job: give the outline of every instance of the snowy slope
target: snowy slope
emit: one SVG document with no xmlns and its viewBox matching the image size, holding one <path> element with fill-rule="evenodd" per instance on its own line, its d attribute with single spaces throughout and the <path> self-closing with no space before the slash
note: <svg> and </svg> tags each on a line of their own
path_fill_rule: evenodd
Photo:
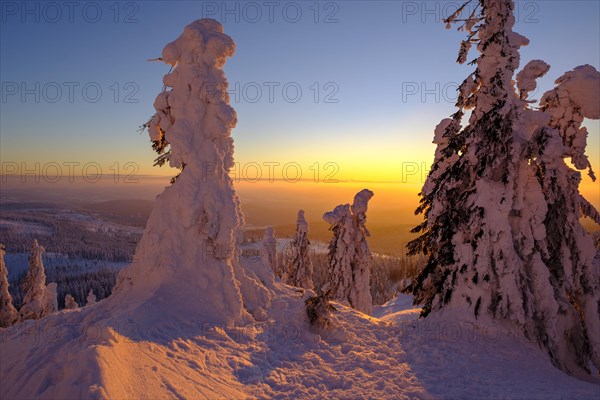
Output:
<svg viewBox="0 0 600 400">
<path fill-rule="evenodd" d="M 318 333 L 308 326 L 300 290 L 272 282 L 266 274 L 263 279 L 275 294 L 265 321 L 227 327 L 220 326 L 204 321 L 170 319 L 163 309 L 165 301 L 156 298 L 145 313 L 127 306 L 119 307 L 107 300 L 85 309 L 61 312 L 36 322 L 30 321 L 0 332 L 0 398 L 62 398 L 226 398 L 231 399 L 250 398 L 458 398 L 597 399 L 600 394 L 600 382 L 588 383 L 569 376 L 552 366 L 546 355 L 537 346 L 503 332 L 499 326 L 475 327 L 465 322 L 434 319 L 416 321 L 406 318 L 406 312 L 412 309 L 407 297 L 399 297 L 374 311 L 383 318 L 369 317 L 337 303 L 333 329 Z"/>
<path fill-rule="evenodd" d="M 372 315 L 388 322 L 397 322 L 411 320 L 418 320 L 421 310 L 421 308 L 417 306 L 413 306 L 413 297 L 409 295 L 398 293 L 396 297 L 392 299 L 383 305 L 374 307 Z"/>
</svg>

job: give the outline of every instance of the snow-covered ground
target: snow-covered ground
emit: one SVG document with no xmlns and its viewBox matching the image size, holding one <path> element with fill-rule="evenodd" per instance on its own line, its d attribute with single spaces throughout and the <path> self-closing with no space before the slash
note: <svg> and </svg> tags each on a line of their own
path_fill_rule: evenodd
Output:
<svg viewBox="0 0 600 400">
<path fill-rule="evenodd" d="M 390 399 L 414 398 L 507 399 L 599 399 L 600 382 L 585 382 L 565 374 L 552 366 L 545 353 L 534 344 L 505 333 L 500 326 L 477 326 L 457 320 L 430 319 L 418 320 L 409 296 L 403 295 L 375 309 L 373 318 L 336 303 L 333 328 L 319 332 L 308 326 L 301 290 L 273 282 L 266 282 L 275 293 L 265 321 L 227 327 L 206 322 L 163 316 L 164 299 L 155 299 L 143 312 L 106 300 L 84 309 L 60 312 L 39 321 L 29 321 L 0 331 L 1 360 L 0 364 L 1 398 L 120 398 L 233 398 L 367 398 Z"/>
<path fill-rule="evenodd" d="M 373 316 L 380 318 L 382 320 L 392 322 L 399 322 L 404 321 L 417 320 L 421 311 L 421 308 L 417 306 L 413 306 L 413 300 L 412 296 L 400 293 L 395 297 L 382 306 L 377 306 L 373 308 Z"/>
<path fill-rule="evenodd" d="M 384 305 L 374 309 L 374 314 L 384 321 L 391 323 L 404 354 L 404 360 L 432 398 L 479 399 L 600 399 L 600 379 L 588 379 L 589 383 L 567 375 L 553 366 L 546 355 L 537 345 L 499 324 L 475 324 L 465 320 L 432 317 L 418 320 L 420 309 L 412 306 L 412 296 L 401 294 Z"/>
</svg>

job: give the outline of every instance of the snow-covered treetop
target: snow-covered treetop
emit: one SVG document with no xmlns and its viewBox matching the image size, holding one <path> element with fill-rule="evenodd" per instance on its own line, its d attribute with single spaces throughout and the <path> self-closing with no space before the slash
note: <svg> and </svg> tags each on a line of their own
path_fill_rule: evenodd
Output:
<svg viewBox="0 0 600 400">
<path fill-rule="evenodd" d="M 229 105 L 229 96 L 227 92 L 227 82 L 222 68 L 227 58 L 235 54 L 235 42 L 224 32 L 223 27 L 219 22 L 208 19 L 202 19 L 189 24 L 179 38 L 165 46 L 162 53 L 162 60 L 173 67 L 172 72 L 164 76 L 163 81 L 167 88 L 173 88 L 163 92 L 157 96 L 154 105 L 157 112 L 148 124 L 149 134 L 155 149 L 160 155 L 156 162 L 159 166 L 169 160 L 171 167 L 182 168 L 194 163 L 202 163 L 205 173 L 216 174 L 221 177 L 225 172 L 218 167 L 224 163 L 226 171 L 233 165 L 233 145 L 230 132 L 237 122 L 236 112 Z M 198 151 L 207 139 L 218 142 L 216 155 L 205 149 L 202 153 Z M 170 144 L 170 151 L 165 150 Z"/>
<path fill-rule="evenodd" d="M 297 224 L 297 232 L 300 233 L 308 233 L 308 224 L 305 218 L 304 214 L 305 214 L 304 210 L 300 210 L 298 211 Z"/>
<path fill-rule="evenodd" d="M 177 39 L 164 47 L 162 54 L 163 61 L 175 67 L 180 62 L 188 64 L 196 64 L 200 62 L 220 68 L 225 64 L 227 57 L 231 57 L 235 52 L 235 44 L 231 37 L 225 34 L 222 24 L 215 20 L 211 19 L 201 19 L 193 22 L 185 27 L 183 34 Z"/>
<path fill-rule="evenodd" d="M 25 278 L 22 283 L 22 290 L 24 295 L 23 300 L 23 305 L 19 311 L 22 320 L 29 319 L 38 319 L 44 315 L 46 311 L 45 309 L 44 298 L 46 290 L 46 277 L 43 264 L 42 257 L 45 250 L 44 247 L 40 246 L 37 240 L 34 240 L 30 253 L 28 270 Z"/>
<path fill-rule="evenodd" d="M 332 225 L 336 224 L 343 220 L 345 217 L 350 215 L 350 207 L 349 203 L 344 205 L 340 205 L 336 206 L 334 210 L 324 213 L 323 217 L 324 221 Z"/>
<path fill-rule="evenodd" d="M 518 68 L 520 61 L 519 48 L 528 44 L 529 40 L 512 30 L 515 24 L 515 20 L 513 12 L 515 3 L 511 0 L 479 0 L 479 4 L 466 19 L 458 19 L 465 12 L 464 7 L 472 1 L 468 1 L 446 20 L 447 27 L 459 21 L 466 21 L 458 28 L 469 33 L 467 39 L 462 42 L 458 58 L 459 63 L 464 63 L 473 44 L 477 44 L 477 49 L 481 54 L 476 60 L 477 70 L 463 82 L 459 89 L 459 95 L 457 106 L 462 109 L 470 109 L 475 108 L 470 122 L 480 119 L 482 115 L 496 108 L 503 114 L 509 113 L 516 99 L 512 80 L 514 71 Z"/>
<path fill-rule="evenodd" d="M 369 200 L 373 197 L 374 193 L 368 189 L 364 189 L 356 194 L 351 209 L 354 215 L 363 214 L 367 212 L 368 204 Z"/>
<path fill-rule="evenodd" d="M 366 227 L 366 214 L 369 200 L 373 197 L 374 193 L 368 189 L 364 189 L 355 195 L 352 205 L 346 204 L 336 206 L 333 211 L 327 212 L 322 216 L 325 222 L 329 223 L 334 234 L 329 246 L 329 265 L 327 282 L 321 290 L 333 299 L 347 301 L 354 308 L 369 314 L 372 308 L 372 300 L 370 292 L 370 265 L 371 255 L 366 238 L 370 234 Z"/>
<path fill-rule="evenodd" d="M 352 205 L 346 204 L 336 206 L 334 210 L 324 213 L 323 217 L 324 221 L 332 225 L 334 225 L 338 223 L 348 216 L 352 215 L 357 216 L 366 214 L 369 200 L 374 196 L 373 192 L 367 189 L 364 189 L 356 194 Z"/>
<path fill-rule="evenodd" d="M 436 127 L 434 141 L 437 145 L 434 163 L 421 193 L 421 203 L 416 213 L 425 213 L 425 220 L 411 232 L 423 234 L 408 244 L 409 254 L 423 253 L 429 259 L 412 285 L 416 303 L 423 305 L 423 316 L 442 310 L 477 319 L 489 318 L 511 320 L 520 326 L 526 336 L 537 340 L 547 350 L 555 364 L 569 371 L 582 367 L 587 371 L 600 367 L 598 303 L 600 289 L 593 242 L 579 222 L 581 214 L 600 222 L 600 214 L 579 192 L 580 174 L 564 162 L 569 156 L 577 170 L 590 169 L 590 176 L 594 177 L 585 151 L 588 132 L 582 125 L 584 118 L 599 118 L 600 74 L 591 66 L 582 66 L 568 72 L 556 81 L 557 87 L 542 96 L 539 109 L 531 106 L 530 94 L 537 86 L 536 80 L 548 72 L 550 66 L 541 60 L 531 61 L 515 76 L 519 61 L 519 48 L 528 44 L 528 40 L 514 32 L 514 2 L 510 0 L 466 0 L 465 4 L 445 22 L 450 23 L 466 21 L 459 29 L 469 32 L 459 51 L 458 63 L 465 63 L 470 47 L 476 43 L 479 55 L 470 63 L 477 67 L 460 86 L 456 112 L 451 119 L 445 119 Z M 477 5 L 470 17 L 459 19 L 466 5 L 474 1 Z M 472 110 L 467 126 L 460 126 L 466 110 Z"/>
</svg>

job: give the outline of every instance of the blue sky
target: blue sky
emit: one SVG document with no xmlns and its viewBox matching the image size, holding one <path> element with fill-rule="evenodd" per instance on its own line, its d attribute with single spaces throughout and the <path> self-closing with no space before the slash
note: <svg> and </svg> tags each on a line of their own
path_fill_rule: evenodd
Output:
<svg viewBox="0 0 600 400">
<path fill-rule="evenodd" d="M 0 70 L 2 85 L 0 120 L 2 162 L 97 162 L 103 166 L 136 162 L 141 173 L 154 173 L 147 136 L 136 133 L 137 128 L 153 113 L 152 102 L 162 87 L 162 76 L 168 69 L 163 63 L 146 61 L 160 56 L 163 46 L 178 36 L 186 24 L 200 17 L 213 17 L 224 22 L 225 30 L 237 43 L 237 52 L 225 67 L 230 84 L 237 85 L 239 101 L 232 100 L 240 121 L 233 134 L 236 141 L 236 158 L 241 162 L 296 161 L 302 164 L 338 162 L 341 176 L 373 180 L 389 180 L 398 177 L 400 161 L 431 161 L 433 153 L 432 132 L 438 121 L 453 112 L 453 88 L 473 68 L 454 63 L 463 33 L 446 30 L 440 19 L 455 9 L 459 2 L 403 1 L 272 2 L 272 22 L 265 2 L 139 1 L 135 2 L 79 2 L 71 11 L 61 2 L 2 2 L 0 46 Z M 531 44 L 522 51 L 522 65 L 530 59 L 542 58 L 552 66 L 548 76 L 541 80 L 541 92 L 550 88 L 553 80 L 572 67 L 587 63 L 600 69 L 600 1 L 522 1 L 517 3 L 517 32 L 529 37 Z M 598 121 L 588 122 L 591 133 L 589 154 L 597 170 L 600 154 Z M 23 86 L 37 93 L 22 97 Z M 97 102 L 93 101 L 98 87 L 103 91 Z M 269 99 L 269 84 L 274 88 L 272 103 Z M 73 86 L 73 100 L 69 99 L 68 85 Z M 294 103 L 298 86 L 303 95 Z M 424 88 L 433 91 L 422 98 Z M 262 96 L 258 98 L 256 88 L 261 88 Z M 55 86 L 63 88 L 59 96 Z"/>
</svg>

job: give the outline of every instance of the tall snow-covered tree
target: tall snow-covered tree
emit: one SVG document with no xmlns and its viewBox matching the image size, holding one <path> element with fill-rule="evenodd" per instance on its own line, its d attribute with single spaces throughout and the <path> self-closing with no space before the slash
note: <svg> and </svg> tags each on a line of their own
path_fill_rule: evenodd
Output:
<svg viewBox="0 0 600 400">
<path fill-rule="evenodd" d="M 92 289 L 90 289 L 86 298 L 86 306 L 92 305 L 96 303 L 97 301 L 96 295 L 94 293 Z"/>
<path fill-rule="evenodd" d="M 368 203 L 374 194 L 370 190 L 365 189 L 355 195 L 352 207 L 348 204 L 337 206 L 334 210 L 324 214 L 323 219 L 330 224 L 334 235 L 329 245 L 329 257 L 328 280 L 321 291 L 333 300 L 347 301 L 351 307 L 368 314 L 372 312 L 372 300 L 370 292 L 370 269 L 371 255 L 366 238 L 370 235 L 366 227 L 366 215 Z"/>
<path fill-rule="evenodd" d="M 46 309 L 47 304 L 46 299 L 46 277 L 42 257 L 45 250 L 43 246 L 40 246 L 35 239 L 30 252 L 28 271 L 21 285 L 21 289 L 23 294 L 23 303 L 19 311 L 20 320 L 38 319 L 47 314 Z"/>
<path fill-rule="evenodd" d="M 310 247 L 310 243 L 308 237 L 308 224 L 305 218 L 303 210 L 299 210 L 297 219 L 296 232 L 292 241 L 289 245 L 285 255 L 286 266 L 283 280 L 288 284 L 294 286 L 310 289 L 314 289 L 313 276 L 313 265 L 309 255 Z"/>
<path fill-rule="evenodd" d="M 270 226 L 265 228 L 263 238 L 261 242 L 261 252 L 263 261 L 267 267 L 272 270 L 276 277 L 281 278 L 283 273 L 282 269 L 279 265 L 277 257 L 277 241 L 274 235 L 274 229 Z"/>
<path fill-rule="evenodd" d="M 243 215 L 229 172 L 234 164 L 231 131 L 237 123 L 236 113 L 229 104 L 228 83 L 223 70 L 224 62 L 235 53 L 235 42 L 224 33 L 223 25 L 214 20 L 202 19 L 190 23 L 178 38 L 164 47 L 161 60 L 171 66 L 171 71 L 163 77 L 164 91 L 158 95 L 154 103 L 156 113 L 146 125 L 154 148 L 159 154 L 156 164 L 167 163 L 181 172 L 158 197 L 134 256 L 134 262 L 120 273 L 112 295 L 133 307 L 146 308 L 151 301 L 156 317 L 182 318 L 202 324 L 206 323 L 230 325 L 248 320 L 251 313 L 260 314 L 269 298 L 267 289 L 256 280 L 249 277 L 239 263 L 236 232 L 243 223 Z M 182 298 L 187 300 L 174 307 L 173 300 Z"/>
<path fill-rule="evenodd" d="M 65 309 L 71 310 L 69 309 L 75 309 L 79 308 L 79 304 L 76 301 L 74 297 L 70 294 L 66 294 L 65 299 Z"/>
<path fill-rule="evenodd" d="M 416 212 L 425 214 L 425 221 L 413 230 L 422 236 L 408 244 L 410 253 L 428 254 L 428 262 L 412 286 L 416 303 L 423 305 L 423 317 L 431 312 L 454 313 L 479 319 L 504 319 L 512 322 L 529 338 L 535 339 L 545 348 L 556 365 L 568 371 L 600 365 L 600 312 L 598 267 L 592 265 L 594 246 L 578 221 L 582 211 L 588 215 L 598 215 L 578 191 L 580 174 L 564 165 L 564 157 L 571 157 L 576 168 L 589 168 L 589 163 L 583 155 L 586 133 L 578 130 L 584 115 L 597 119 L 597 100 L 591 113 L 578 111 L 584 104 L 571 92 L 573 76 L 559 79 L 557 88 L 544 96 L 541 110 L 531 108 L 528 96 L 535 87 L 535 80 L 546 73 L 549 67 L 541 60 L 530 62 L 517 76 L 515 89 L 514 75 L 520 61 L 518 49 L 529 41 L 514 32 L 514 4 L 512 0 L 479 0 L 473 12 L 460 20 L 465 5 L 447 19 L 446 23 L 463 22 L 461 28 L 468 32 L 468 37 L 461 45 L 458 62 L 465 63 L 471 45 L 476 44 L 479 55 L 473 62 L 477 69 L 460 86 L 456 113 L 436 126 L 434 141 L 437 146 L 433 165 L 421 193 L 421 204 Z M 462 117 L 471 110 L 466 128 L 461 126 Z"/>
<path fill-rule="evenodd" d="M 4 259 L 5 251 L 4 245 L 0 244 L 0 327 L 7 327 L 13 325 L 18 319 L 18 314 L 13 305 L 12 298 L 9 291 L 8 274 Z"/>
</svg>

